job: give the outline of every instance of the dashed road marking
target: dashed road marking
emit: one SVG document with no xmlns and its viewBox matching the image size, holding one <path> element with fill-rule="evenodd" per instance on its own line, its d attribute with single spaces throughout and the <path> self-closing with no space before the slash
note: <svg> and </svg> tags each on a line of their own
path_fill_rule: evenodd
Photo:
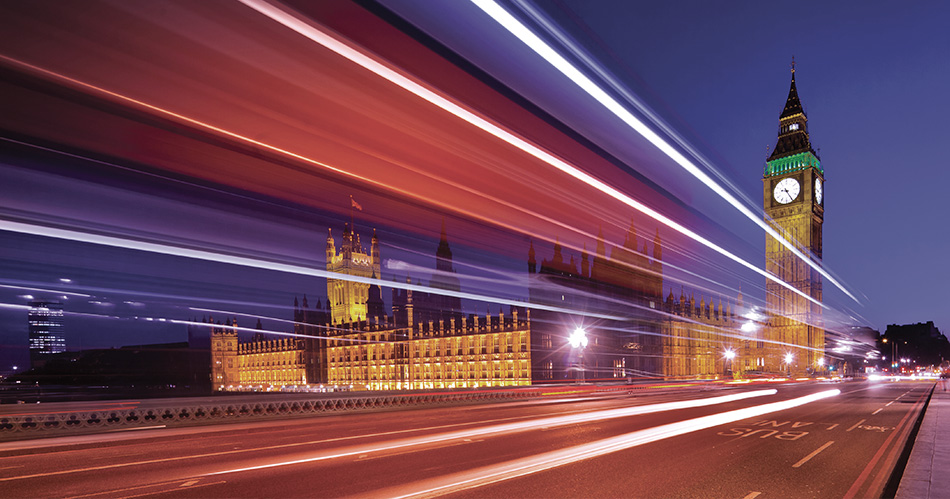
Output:
<svg viewBox="0 0 950 499">
<path fill-rule="evenodd" d="M 872 415 L 876 415 L 877 414 L 883 410 L 883 408 L 880 408 L 878 409 L 872 413 Z"/>
<path fill-rule="evenodd" d="M 753 499 L 760 495 L 762 493 L 757 491 L 753 491 L 742 498 L 745 499 Z"/>
<path fill-rule="evenodd" d="M 849 432 L 863 423 L 867 419 L 862 419 L 856 423 L 846 431 Z"/>
<path fill-rule="evenodd" d="M 811 459 L 834 443 L 834 441 L 829 441 L 793 465 L 791 466 L 794 468 L 798 468 L 800 467 Z"/>
<path fill-rule="evenodd" d="M 179 487 L 188 487 L 198 483 L 199 480 L 190 480 L 181 484 Z"/>
</svg>

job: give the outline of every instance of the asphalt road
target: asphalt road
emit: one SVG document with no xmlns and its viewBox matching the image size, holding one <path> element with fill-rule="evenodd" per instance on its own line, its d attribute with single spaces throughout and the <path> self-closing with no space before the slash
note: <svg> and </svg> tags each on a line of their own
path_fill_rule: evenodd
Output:
<svg viewBox="0 0 950 499">
<path fill-rule="evenodd" d="M 474 406 L 436 408 L 188 428 L 143 430 L 0 445 L 0 494 L 4 497 L 340 497 L 456 496 L 461 497 L 713 497 L 717 498 L 880 497 L 933 383 L 854 382 L 835 384 L 806 383 L 745 386 L 731 389 L 682 392 L 640 397 L 597 396 L 580 399 L 553 394 L 541 400 Z"/>
</svg>

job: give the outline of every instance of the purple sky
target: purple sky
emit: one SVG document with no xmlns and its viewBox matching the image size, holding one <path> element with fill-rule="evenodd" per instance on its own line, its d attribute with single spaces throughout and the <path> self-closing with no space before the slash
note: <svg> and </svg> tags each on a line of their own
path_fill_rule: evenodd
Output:
<svg viewBox="0 0 950 499">
<path fill-rule="evenodd" d="M 944 94 L 949 77 L 950 5 L 942 2 L 756 2 L 590 2 L 579 0 L 534 2 L 701 151 L 757 206 L 762 207 L 762 171 L 768 147 L 774 147 L 780 114 L 788 92 L 792 56 L 797 62 L 797 87 L 808 117 L 812 144 L 819 150 L 826 179 L 824 264 L 860 296 L 862 305 L 855 304 L 825 283 L 825 301 L 882 331 L 890 323 L 902 324 L 933 320 L 938 326 L 950 324 L 948 309 L 950 270 L 944 255 L 950 245 L 945 188 L 950 182 L 945 156 L 945 121 L 950 105 Z M 555 101 L 551 85 L 539 85 L 535 67 L 506 75 L 505 60 L 521 56 L 516 50 L 499 51 L 491 42 L 504 39 L 504 34 L 483 35 L 484 30 L 463 30 L 415 0 L 393 0 L 383 2 L 436 38 L 482 63 L 489 72 L 526 92 L 533 84 L 537 101 Z M 730 208 L 711 200 L 699 189 L 680 197 L 763 252 L 765 238 L 752 224 L 735 218 Z M 455 21 L 467 17 L 469 26 L 484 27 L 479 11 L 459 7 Z M 601 143 L 612 140 L 607 131 Z"/>
<path fill-rule="evenodd" d="M 946 118 L 950 103 L 945 94 L 950 75 L 950 29 L 950 5 L 944 2 L 756 2 L 588 2 L 567 0 L 546 6 L 554 13 L 569 12 L 617 56 L 617 67 L 642 97 L 654 97 L 655 107 L 705 148 L 717 165 L 753 199 L 761 202 L 761 176 L 766 146 L 774 147 L 780 113 L 788 91 L 790 58 L 796 57 L 798 91 L 808 116 L 811 141 L 819 149 L 826 180 L 824 264 L 865 297 L 865 307 L 855 309 L 881 332 L 890 323 L 902 324 L 933 320 L 937 326 L 950 327 L 947 249 L 950 245 L 946 188 L 950 183 L 950 171 L 946 167 Z"/>
</svg>

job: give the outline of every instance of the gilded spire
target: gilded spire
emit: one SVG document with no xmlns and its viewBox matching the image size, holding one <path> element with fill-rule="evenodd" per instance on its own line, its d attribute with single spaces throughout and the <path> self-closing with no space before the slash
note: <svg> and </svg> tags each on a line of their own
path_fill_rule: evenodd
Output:
<svg viewBox="0 0 950 499">
<path fill-rule="evenodd" d="M 792 63 L 790 89 L 784 109 L 780 116 L 780 120 L 786 118 L 799 114 L 804 114 L 803 108 L 800 101 L 797 90 L 795 79 L 795 63 L 793 58 Z"/>
</svg>

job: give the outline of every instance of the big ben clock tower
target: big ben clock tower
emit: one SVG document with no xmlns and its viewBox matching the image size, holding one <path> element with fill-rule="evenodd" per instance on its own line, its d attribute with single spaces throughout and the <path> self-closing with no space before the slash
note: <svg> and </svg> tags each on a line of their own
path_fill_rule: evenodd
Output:
<svg viewBox="0 0 950 499">
<path fill-rule="evenodd" d="M 811 146 L 807 126 L 807 119 L 798 96 L 795 79 L 795 67 L 793 59 L 790 89 L 785 106 L 780 116 L 777 143 L 766 164 L 763 178 L 764 190 L 764 209 L 771 226 L 808 257 L 819 261 L 822 257 L 822 235 L 824 192 L 824 173 L 817 154 Z M 769 327 L 764 330 L 764 366 L 767 371 L 797 374 L 803 374 L 819 369 L 824 355 L 824 331 L 821 325 L 821 306 L 772 281 L 767 280 L 767 306 L 770 313 Z M 818 302 L 822 301 L 822 280 L 818 273 L 773 237 L 766 235 L 766 270 Z"/>
</svg>

